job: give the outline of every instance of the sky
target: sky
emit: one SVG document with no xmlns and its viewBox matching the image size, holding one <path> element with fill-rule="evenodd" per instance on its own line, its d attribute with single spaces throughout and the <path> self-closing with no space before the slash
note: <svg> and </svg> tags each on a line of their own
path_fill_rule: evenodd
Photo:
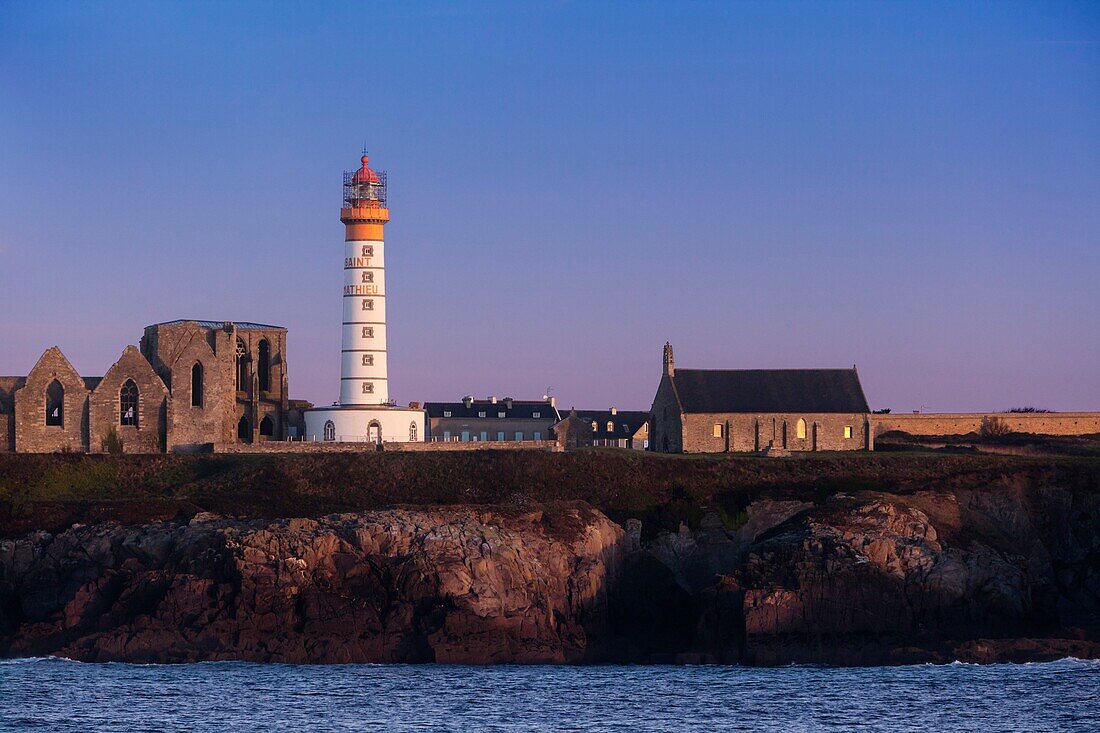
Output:
<svg viewBox="0 0 1100 733">
<path fill-rule="evenodd" d="M 25 375 L 46 348 L 57 344 L 83 375 L 102 375 L 148 324 L 180 318 L 250 321 L 286 326 L 291 396 L 324 405 L 338 399 L 343 241 L 339 212 L 342 171 L 355 168 L 364 144 L 375 167 L 388 171 L 391 220 L 385 236 L 391 396 L 399 400 L 455 400 L 466 394 L 538 398 L 550 388 L 562 407 L 648 409 L 660 378 L 662 344 L 671 341 L 679 368 L 858 368 L 871 407 L 903 411 L 985 411 L 1027 405 L 1056 410 L 1100 410 L 1100 3 L 669 2 L 89 3 L 0 1 L 0 374 Z"/>
</svg>

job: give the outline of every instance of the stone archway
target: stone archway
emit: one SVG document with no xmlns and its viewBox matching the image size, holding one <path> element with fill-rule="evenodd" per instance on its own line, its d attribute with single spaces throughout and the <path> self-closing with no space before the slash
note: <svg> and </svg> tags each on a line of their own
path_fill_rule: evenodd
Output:
<svg viewBox="0 0 1100 733">
<path fill-rule="evenodd" d="M 242 415 L 237 426 L 237 436 L 239 441 L 244 442 L 251 442 L 252 436 L 251 426 L 246 415 Z"/>
</svg>

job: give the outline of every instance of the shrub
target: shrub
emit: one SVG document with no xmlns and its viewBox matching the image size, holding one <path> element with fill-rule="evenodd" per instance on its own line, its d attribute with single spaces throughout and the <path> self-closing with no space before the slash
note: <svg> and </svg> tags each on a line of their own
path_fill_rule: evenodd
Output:
<svg viewBox="0 0 1100 733">
<path fill-rule="evenodd" d="M 1007 423 L 1002 418 L 995 416 L 987 416 L 982 419 L 980 430 L 981 437 L 986 438 L 992 438 L 1005 436 L 1011 432 Z"/>
<path fill-rule="evenodd" d="M 113 455 L 118 455 L 123 453 L 123 441 L 118 435 L 114 426 L 112 426 L 102 441 L 102 450 Z"/>
<path fill-rule="evenodd" d="M 1007 410 L 1008 413 L 1049 413 L 1051 410 L 1029 406 L 1025 407 L 1017 407 Z"/>
</svg>

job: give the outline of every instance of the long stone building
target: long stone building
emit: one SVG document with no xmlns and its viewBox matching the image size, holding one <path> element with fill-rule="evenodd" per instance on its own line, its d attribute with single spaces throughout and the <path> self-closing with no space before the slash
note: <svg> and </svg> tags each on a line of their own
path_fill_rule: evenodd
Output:
<svg viewBox="0 0 1100 733">
<path fill-rule="evenodd" d="M 102 377 L 81 377 L 58 347 L 47 349 L 25 377 L 0 377 L 0 450 L 26 452 L 105 452 L 116 449 L 128 454 L 199 449 L 214 443 L 252 443 L 283 439 L 295 432 L 290 424 L 286 359 L 286 328 L 252 323 L 181 320 L 147 326 L 138 348 L 130 345 Z"/>
<path fill-rule="evenodd" d="M 652 450 L 677 453 L 752 452 L 777 449 L 789 451 L 837 451 L 874 449 L 870 411 L 855 369 L 722 370 L 676 369 L 671 345 L 665 343 L 662 378 L 652 405 L 650 446 Z"/>
</svg>

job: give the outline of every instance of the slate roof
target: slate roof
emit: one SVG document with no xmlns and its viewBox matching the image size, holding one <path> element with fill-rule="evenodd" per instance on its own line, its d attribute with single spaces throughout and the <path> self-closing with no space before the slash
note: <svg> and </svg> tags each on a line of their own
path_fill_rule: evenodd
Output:
<svg viewBox="0 0 1100 733">
<path fill-rule="evenodd" d="M 177 325 L 190 322 L 194 322 L 203 328 L 218 330 L 225 328 L 227 321 L 217 321 L 186 319 L 178 319 L 176 320 L 154 324 L 154 326 L 166 326 Z M 284 326 L 269 325 L 250 322 L 243 322 L 229 321 L 239 330 L 286 330 Z"/>
<path fill-rule="evenodd" d="M 676 369 L 672 381 L 682 409 L 685 413 L 868 413 L 869 409 L 856 369 L 709 370 L 693 369 Z"/>
<path fill-rule="evenodd" d="M 429 418 L 444 418 L 444 412 L 450 412 L 448 419 L 500 419 L 499 413 L 504 412 L 505 418 L 522 419 L 537 419 L 558 422 L 558 414 L 555 408 L 547 401 L 512 400 L 512 406 L 510 410 L 503 399 L 499 399 L 495 404 L 488 400 L 474 400 L 468 409 L 463 402 L 425 402 L 425 409 Z M 486 412 L 485 418 L 479 418 L 479 412 Z M 534 417 L 534 412 L 540 412 L 539 418 Z"/>
<path fill-rule="evenodd" d="M 579 417 L 589 423 L 595 421 L 597 425 L 597 430 L 593 432 L 593 438 L 601 439 L 606 438 L 628 438 L 633 436 L 649 418 L 649 411 L 627 411 L 619 410 L 613 415 L 610 410 L 575 410 Z M 614 430 L 610 432 L 606 429 L 609 421 L 613 422 Z M 569 411 L 563 410 L 562 415 L 563 420 L 568 416 Z"/>
</svg>

